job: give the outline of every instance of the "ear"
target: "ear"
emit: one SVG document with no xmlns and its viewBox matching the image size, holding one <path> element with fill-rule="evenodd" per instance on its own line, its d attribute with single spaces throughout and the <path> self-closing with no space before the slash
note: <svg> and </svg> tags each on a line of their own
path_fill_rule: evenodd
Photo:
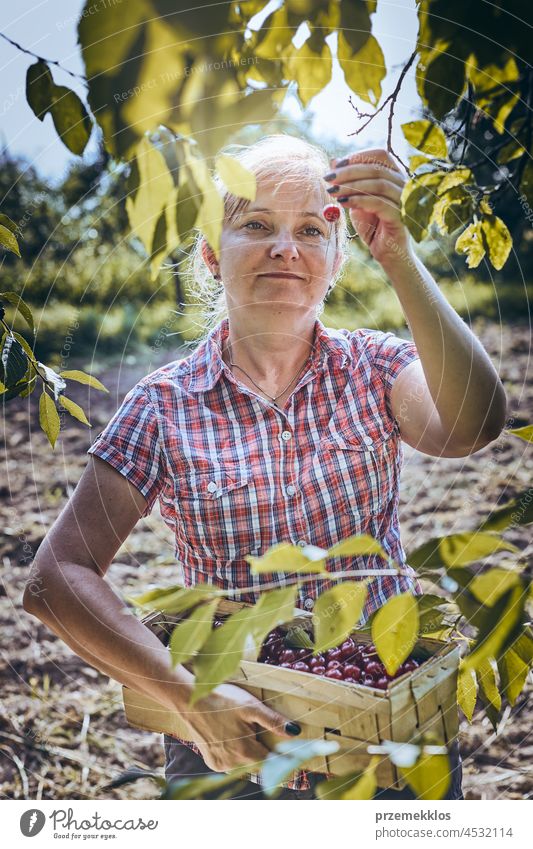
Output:
<svg viewBox="0 0 533 849">
<path fill-rule="evenodd" d="M 214 252 L 207 241 L 203 238 L 201 247 L 202 255 L 205 262 L 212 274 L 216 274 L 219 270 L 219 266 Z"/>
</svg>

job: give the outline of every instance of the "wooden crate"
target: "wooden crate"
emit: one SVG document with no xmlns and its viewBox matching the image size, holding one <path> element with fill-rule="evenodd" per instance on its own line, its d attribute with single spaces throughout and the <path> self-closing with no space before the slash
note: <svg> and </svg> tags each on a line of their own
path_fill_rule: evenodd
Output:
<svg viewBox="0 0 533 849">
<path fill-rule="evenodd" d="M 456 697 L 459 650 L 457 646 L 432 639 L 420 638 L 411 654 L 420 659 L 425 658 L 423 665 L 393 681 L 386 691 L 324 678 L 307 673 L 260 663 L 252 659 L 243 660 L 231 682 L 243 688 L 302 727 L 302 733 L 296 739 L 320 739 L 335 740 L 341 748 L 331 755 L 316 758 L 306 764 L 306 770 L 338 776 L 367 767 L 371 759 L 366 746 L 387 740 L 409 742 L 425 731 L 434 731 L 444 743 L 451 743 L 458 733 L 458 717 Z M 181 716 L 164 708 L 151 698 L 123 686 L 124 706 L 128 722 L 137 727 L 187 739 L 190 732 Z M 175 625 L 181 618 L 154 612 L 142 621 L 166 644 Z M 397 769 L 387 758 L 377 768 L 378 786 L 400 789 L 406 785 Z M 222 600 L 216 614 L 223 617 L 242 607 L 240 603 Z M 270 749 L 282 738 L 265 730 L 259 735 Z M 371 642 L 370 635 L 363 632 L 353 632 L 358 643 Z M 307 612 L 296 609 L 295 620 L 311 617 Z"/>
</svg>

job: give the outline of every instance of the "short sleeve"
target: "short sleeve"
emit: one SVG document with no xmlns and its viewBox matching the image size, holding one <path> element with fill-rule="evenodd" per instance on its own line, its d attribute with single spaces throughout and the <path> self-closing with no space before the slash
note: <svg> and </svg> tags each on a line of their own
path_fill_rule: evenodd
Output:
<svg viewBox="0 0 533 849">
<path fill-rule="evenodd" d="M 151 512 L 156 499 L 163 486 L 165 471 L 159 436 L 157 414 L 146 387 L 138 382 L 126 395 L 121 405 L 104 429 L 98 435 L 86 453 L 100 457 L 107 462 L 136 487 L 147 500 L 147 504 L 142 516 L 148 516 Z"/>
<path fill-rule="evenodd" d="M 420 358 L 416 347 L 413 341 L 402 339 L 391 332 L 373 331 L 369 351 L 372 364 L 377 371 L 384 385 L 387 408 L 391 411 L 390 400 L 391 392 L 394 382 L 403 369 L 412 362 Z"/>
</svg>

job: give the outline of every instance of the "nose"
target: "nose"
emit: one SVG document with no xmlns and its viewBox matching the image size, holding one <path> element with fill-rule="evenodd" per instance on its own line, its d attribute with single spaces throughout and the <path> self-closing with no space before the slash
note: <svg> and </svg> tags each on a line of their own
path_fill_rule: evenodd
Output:
<svg viewBox="0 0 533 849">
<path fill-rule="evenodd" d="M 299 254 L 296 241 L 290 232 L 286 231 L 282 232 L 279 232 L 274 238 L 269 257 L 274 258 L 278 257 L 282 258 L 285 262 L 299 258 Z"/>
</svg>

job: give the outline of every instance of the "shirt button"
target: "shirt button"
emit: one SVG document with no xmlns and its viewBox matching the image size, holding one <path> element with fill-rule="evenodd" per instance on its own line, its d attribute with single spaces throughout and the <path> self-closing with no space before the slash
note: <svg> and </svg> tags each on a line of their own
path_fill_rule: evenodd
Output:
<svg viewBox="0 0 533 849">
<path fill-rule="evenodd" d="M 301 539 L 297 541 L 297 545 L 301 547 L 305 547 L 307 544 L 307 543 L 305 539 Z"/>
<path fill-rule="evenodd" d="M 217 486 L 215 482 L 214 481 L 210 481 L 207 486 L 207 490 L 210 492 L 214 492 L 217 490 Z"/>
<path fill-rule="evenodd" d="M 373 444 L 373 440 L 370 436 L 366 435 L 363 438 L 364 443 L 368 446 L 372 446 Z"/>
<path fill-rule="evenodd" d="M 292 435 L 290 431 L 283 431 L 281 435 L 281 438 L 285 441 L 287 441 L 292 438 L 291 437 Z"/>
<path fill-rule="evenodd" d="M 292 485 L 288 485 L 286 488 L 286 494 L 290 496 L 294 495 L 296 491 L 296 488 Z"/>
<path fill-rule="evenodd" d="M 311 611 L 314 607 L 314 599 L 310 597 L 306 597 L 304 601 L 304 608 L 309 611 Z"/>
</svg>

